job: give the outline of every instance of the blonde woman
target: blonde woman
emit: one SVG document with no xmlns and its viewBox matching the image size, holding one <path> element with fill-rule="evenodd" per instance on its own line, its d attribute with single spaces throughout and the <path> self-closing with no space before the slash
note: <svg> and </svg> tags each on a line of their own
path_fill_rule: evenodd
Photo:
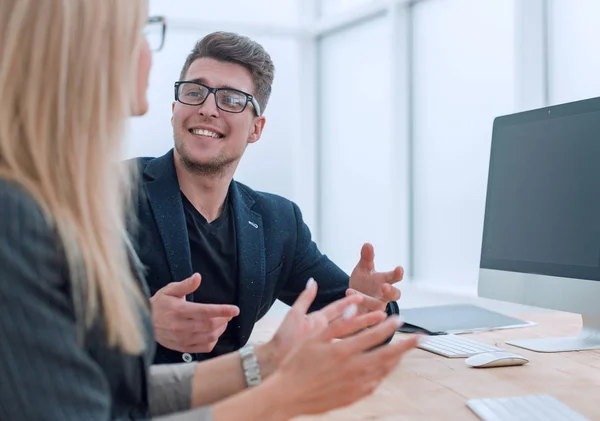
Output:
<svg viewBox="0 0 600 421">
<path fill-rule="evenodd" d="M 306 311 L 316 294 L 317 285 L 310 281 L 271 341 L 255 350 L 256 361 L 236 352 L 204 363 L 151 367 L 154 345 L 150 309 L 143 280 L 124 232 L 130 176 L 118 165 L 126 117 L 147 112 L 146 92 L 151 54 L 142 32 L 147 21 L 147 0 L 0 0 L 0 243 L 0 419 L 26 421 L 89 421 L 158 419 L 166 421 L 205 420 L 282 420 L 337 408 L 369 394 L 396 365 L 404 352 L 415 345 L 415 339 L 372 349 L 395 331 L 398 321 L 378 312 L 356 316 L 352 310 L 361 298 L 349 297 L 307 316 Z"/>
</svg>

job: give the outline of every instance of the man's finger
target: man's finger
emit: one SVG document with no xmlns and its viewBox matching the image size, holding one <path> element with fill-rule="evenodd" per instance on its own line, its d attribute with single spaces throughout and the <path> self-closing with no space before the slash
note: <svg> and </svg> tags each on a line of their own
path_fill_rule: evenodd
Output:
<svg viewBox="0 0 600 421">
<path fill-rule="evenodd" d="M 328 305 L 320 310 L 326 317 L 329 323 L 342 315 L 346 309 L 348 307 L 352 304 L 361 305 L 363 298 L 362 294 L 353 294 L 355 295 L 350 295 L 342 299 L 336 301 Z"/>
<path fill-rule="evenodd" d="M 227 317 L 207 318 L 201 317 L 203 318 L 191 319 L 186 319 L 178 321 L 176 325 L 176 330 L 178 331 L 185 332 L 190 335 L 203 334 L 221 329 L 228 324 L 231 318 Z"/>
<path fill-rule="evenodd" d="M 404 271 L 402 267 L 401 266 L 397 266 L 394 270 L 387 272 L 383 273 L 385 280 L 386 283 L 390 284 L 394 284 L 402 280 L 403 279 Z"/>
<path fill-rule="evenodd" d="M 362 269 L 370 272 L 374 270 L 374 250 L 373 246 L 369 243 L 365 243 L 361 249 L 361 256 L 357 266 Z"/>
<path fill-rule="evenodd" d="M 383 284 L 382 287 L 382 296 L 381 300 L 386 302 L 393 301 L 398 301 L 400 298 L 401 294 L 400 290 L 388 284 Z"/>
<path fill-rule="evenodd" d="M 226 318 L 232 318 L 239 315 L 239 309 L 237 306 L 224 304 L 207 304 L 191 302 L 182 303 L 180 314 L 183 317 L 195 320 L 200 319 L 221 317 Z"/>
<path fill-rule="evenodd" d="M 366 309 L 369 311 L 381 311 L 385 310 L 386 303 L 378 299 L 369 296 L 351 288 L 349 288 L 346 293 L 351 295 L 349 296 L 354 296 L 358 295 L 364 297 L 361 303 L 361 307 Z"/>
<path fill-rule="evenodd" d="M 317 288 L 317 284 L 313 278 L 310 278 L 307 283 L 305 288 L 302 292 L 298 297 L 292 306 L 292 309 L 302 314 L 306 314 L 310 306 L 314 300 L 316 296 L 318 287 Z"/>
<path fill-rule="evenodd" d="M 201 275 L 195 272 L 192 276 L 182 281 L 169 283 L 158 291 L 166 295 L 182 298 L 189 294 L 193 293 L 200 285 L 201 281 Z"/>
<path fill-rule="evenodd" d="M 217 339 L 224 333 L 228 325 L 228 323 L 227 322 L 213 332 Z"/>
<path fill-rule="evenodd" d="M 191 332 L 187 332 L 186 338 L 184 343 L 187 347 L 192 346 L 196 346 L 201 344 L 205 344 L 217 341 L 220 336 L 224 333 L 228 326 L 228 322 L 226 321 L 221 325 L 216 327 L 205 331 Z"/>
<path fill-rule="evenodd" d="M 199 353 L 207 353 L 212 351 L 218 340 L 209 341 L 208 338 L 203 338 L 197 343 L 188 345 L 181 347 L 180 352 Z"/>
</svg>

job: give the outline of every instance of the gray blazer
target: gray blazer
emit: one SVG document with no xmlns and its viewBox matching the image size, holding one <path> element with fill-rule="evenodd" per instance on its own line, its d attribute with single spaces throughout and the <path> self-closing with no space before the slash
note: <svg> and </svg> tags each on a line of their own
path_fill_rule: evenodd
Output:
<svg viewBox="0 0 600 421">
<path fill-rule="evenodd" d="M 102 320 L 98 320 L 88 331 L 82 328 L 76 317 L 79 291 L 73 291 L 70 285 L 66 261 L 55 232 L 35 200 L 16 184 L 0 179 L 0 421 L 98 421 L 119 420 L 208 421 L 212 419 L 209 408 L 191 409 L 191 388 L 194 364 L 184 364 L 150 367 L 155 347 L 151 321 L 148 312 L 144 312 L 144 331 L 148 345 L 145 354 L 138 356 L 131 356 L 109 347 L 104 332 Z"/>
</svg>

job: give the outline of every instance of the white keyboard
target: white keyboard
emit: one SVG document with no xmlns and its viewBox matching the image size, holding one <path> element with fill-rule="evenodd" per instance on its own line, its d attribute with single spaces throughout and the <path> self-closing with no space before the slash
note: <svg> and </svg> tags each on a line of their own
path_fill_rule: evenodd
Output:
<svg viewBox="0 0 600 421">
<path fill-rule="evenodd" d="M 563 403 L 552 396 L 548 395 L 529 395 L 527 396 L 522 396 L 502 398 L 472 399 L 467 402 L 467 406 L 483 421 L 590 421 Z"/>
<path fill-rule="evenodd" d="M 467 339 L 458 335 L 450 334 L 445 335 L 425 336 L 420 344 L 419 342 L 418 348 L 450 358 L 465 358 L 477 354 L 485 352 L 503 351 L 504 349 Z"/>
</svg>

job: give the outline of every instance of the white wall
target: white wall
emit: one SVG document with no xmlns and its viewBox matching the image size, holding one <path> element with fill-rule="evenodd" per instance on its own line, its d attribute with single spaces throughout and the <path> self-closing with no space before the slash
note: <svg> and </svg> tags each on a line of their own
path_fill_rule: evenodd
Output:
<svg viewBox="0 0 600 421">
<path fill-rule="evenodd" d="M 554 104 L 573 101 L 591 97 L 600 96 L 600 0 L 549 0 L 550 52 L 550 103 Z"/>
<path fill-rule="evenodd" d="M 315 210 L 314 189 L 299 188 L 297 170 L 300 165 L 304 172 L 315 173 L 314 162 L 306 159 L 304 153 L 298 153 L 298 145 L 313 142 L 315 134 L 303 128 L 302 97 L 305 93 L 304 72 L 301 60 L 302 37 L 296 36 L 299 14 L 296 0 L 265 0 L 250 2 L 243 0 L 210 3 L 210 7 L 198 7 L 202 2 L 191 0 L 153 0 L 151 4 L 151 14 L 161 14 L 167 17 L 167 35 L 164 49 L 154 55 L 148 94 L 150 105 L 149 113 L 143 117 L 132 119 L 126 153 L 128 157 L 139 156 L 158 156 L 169 150 L 173 144 L 170 120 L 173 97 L 173 83 L 179 78 L 179 73 L 187 55 L 197 41 L 209 32 L 216 30 L 234 31 L 248 36 L 262 44 L 272 57 L 276 68 L 272 95 L 265 113 L 267 121 L 263 135 L 259 142 L 248 147 L 235 178 L 257 189 L 279 194 L 298 202 L 309 225 L 315 225 Z"/>
<path fill-rule="evenodd" d="M 388 269 L 403 263 L 397 253 L 396 238 L 392 228 L 395 215 L 393 196 L 396 187 L 393 177 L 393 167 L 391 127 L 392 93 L 390 89 L 391 83 L 390 31 L 385 18 L 379 18 L 327 36 L 321 41 L 320 139 L 322 155 L 321 162 L 322 249 L 341 267 L 349 273 L 358 261 L 363 242 L 370 242 L 375 246 L 377 268 Z"/>
<path fill-rule="evenodd" d="M 241 23 L 245 25 L 249 23 L 260 24 L 292 25 L 300 23 L 300 4 L 295 0 L 255 0 L 251 1 L 239 0 L 231 0 L 216 2 L 193 0 L 150 0 L 150 11 L 154 14 L 161 14 L 176 19 L 215 21 L 225 23 Z"/>
<path fill-rule="evenodd" d="M 416 4 L 414 8 L 414 156 L 414 275 L 416 280 L 455 290 L 475 290 L 479 263 L 492 124 L 494 117 L 515 110 L 515 12 L 514 1 L 500 0 L 432 0 Z"/>
<path fill-rule="evenodd" d="M 350 12 L 363 5 L 367 5 L 374 2 L 374 0 L 320 0 L 319 15 L 322 17 L 334 16 Z"/>
</svg>

